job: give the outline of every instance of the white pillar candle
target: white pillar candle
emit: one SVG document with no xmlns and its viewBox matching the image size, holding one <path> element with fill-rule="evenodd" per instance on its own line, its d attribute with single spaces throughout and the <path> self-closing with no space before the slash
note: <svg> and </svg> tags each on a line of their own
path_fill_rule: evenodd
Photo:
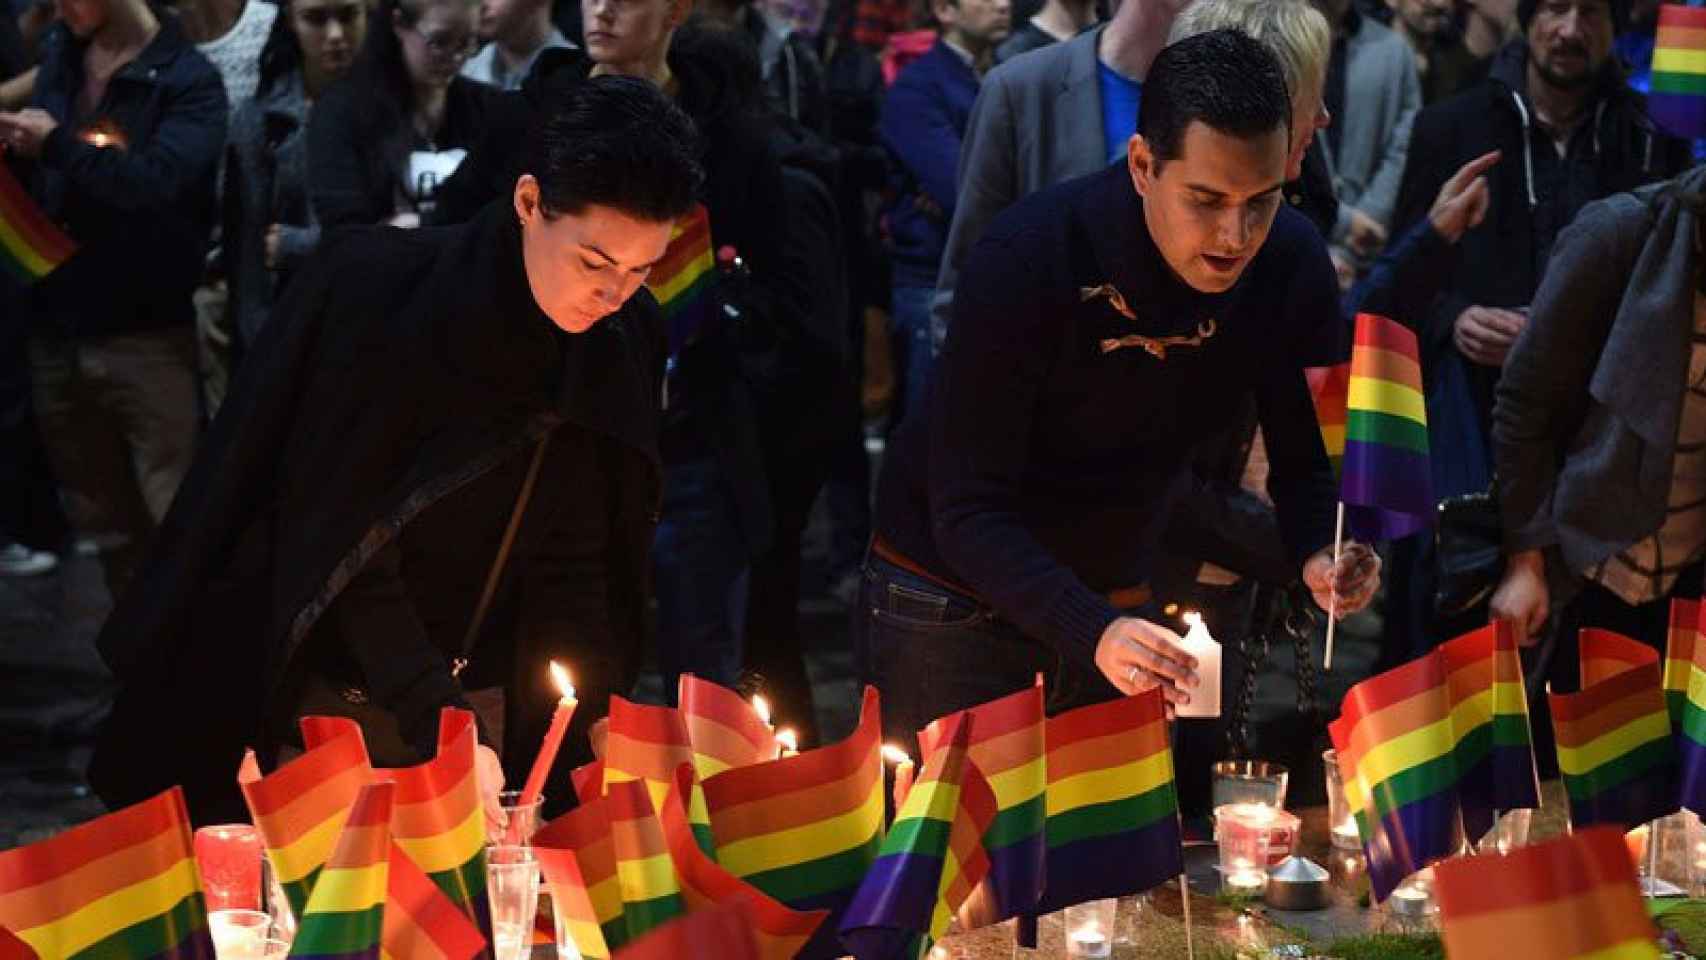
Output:
<svg viewBox="0 0 1706 960">
<path fill-rule="evenodd" d="M 1196 658 L 1197 664 L 1195 671 L 1199 678 L 1199 684 L 1193 688 L 1188 688 L 1189 702 L 1176 707 L 1175 712 L 1179 718 L 1219 718 L 1221 711 L 1221 677 L 1222 647 L 1211 636 L 1199 613 L 1187 611 L 1182 618 L 1191 626 L 1179 645 L 1183 650 Z"/>
</svg>

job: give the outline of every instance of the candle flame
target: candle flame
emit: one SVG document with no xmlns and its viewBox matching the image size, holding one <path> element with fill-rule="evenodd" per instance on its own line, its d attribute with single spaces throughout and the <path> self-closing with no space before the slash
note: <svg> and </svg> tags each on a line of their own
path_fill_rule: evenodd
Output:
<svg viewBox="0 0 1706 960">
<path fill-rule="evenodd" d="M 1193 611 L 1188 611 L 1183 614 L 1181 618 L 1189 627 L 1194 628 L 1202 626 L 1203 621 L 1200 613 Z"/>
<path fill-rule="evenodd" d="M 911 762 L 911 758 L 907 752 L 901 748 L 893 744 L 883 744 L 882 751 L 885 761 L 897 764 Z"/>
<path fill-rule="evenodd" d="M 768 724 L 771 722 L 771 710 L 767 700 L 762 694 L 754 694 L 751 700 L 752 707 L 762 722 Z"/>
<path fill-rule="evenodd" d="M 564 699 L 573 699 L 575 695 L 575 690 L 568 670 L 553 659 L 549 667 L 552 679 Z"/>
<path fill-rule="evenodd" d="M 796 732 L 791 728 L 783 728 L 776 733 L 775 738 L 779 746 L 785 751 L 798 752 L 798 740 Z"/>
</svg>

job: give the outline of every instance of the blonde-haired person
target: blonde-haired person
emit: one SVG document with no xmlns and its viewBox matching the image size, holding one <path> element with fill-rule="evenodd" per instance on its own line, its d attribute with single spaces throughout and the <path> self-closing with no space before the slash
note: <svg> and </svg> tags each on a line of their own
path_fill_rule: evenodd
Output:
<svg viewBox="0 0 1706 960">
<path fill-rule="evenodd" d="M 1175 19 L 1168 38 L 1170 43 L 1218 29 L 1238 29 L 1267 47 L 1280 63 L 1292 103 L 1291 142 L 1286 165 L 1286 199 L 1312 220 L 1326 237 L 1337 220 L 1338 206 L 1324 161 L 1308 150 L 1316 132 L 1327 127 L 1332 120 L 1324 101 L 1327 68 L 1331 53 L 1331 30 L 1324 16 L 1306 0 L 1194 0 Z"/>
</svg>

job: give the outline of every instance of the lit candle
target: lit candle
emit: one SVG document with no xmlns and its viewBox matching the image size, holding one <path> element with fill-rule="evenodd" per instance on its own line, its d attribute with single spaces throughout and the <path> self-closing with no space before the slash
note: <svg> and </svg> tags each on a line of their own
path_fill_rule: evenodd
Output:
<svg viewBox="0 0 1706 960">
<path fill-rule="evenodd" d="M 799 755 L 797 735 L 792 728 L 783 728 L 776 733 L 778 748 L 778 758 L 785 758 Z"/>
<path fill-rule="evenodd" d="M 1332 830 L 1335 840 L 1345 840 L 1350 842 L 1350 846 L 1360 846 L 1360 834 L 1354 818 L 1348 818 L 1333 826 Z"/>
<path fill-rule="evenodd" d="M 1265 883 L 1265 874 L 1251 866 L 1247 865 L 1225 875 L 1224 884 L 1229 892 L 1236 895 L 1247 895 L 1252 896 L 1260 894 Z"/>
<path fill-rule="evenodd" d="M 897 813 L 903 806 L 913 784 L 915 775 L 915 765 L 909 755 L 902 749 L 892 744 L 885 744 L 882 749 L 885 760 L 895 764 L 894 782 L 892 794 L 894 809 Z"/>
<path fill-rule="evenodd" d="M 1190 627 L 1180 642 L 1180 649 L 1196 658 L 1197 664 L 1195 671 L 1199 679 L 1198 685 L 1188 690 L 1189 702 L 1175 707 L 1175 716 L 1182 718 L 1218 718 L 1221 712 L 1221 646 L 1211 636 L 1199 613 L 1187 611 L 1182 618 Z"/>
<path fill-rule="evenodd" d="M 545 781 L 559 750 L 568 725 L 577 706 L 574 688 L 567 670 L 553 660 L 550 665 L 551 676 L 561 695 L 535 761 L 525 782 L 520 805 L 525 806 L 538 800 L 541 796 Z"/>
<path fill-rule="evenodd" d="M 775 730 L 772 720 L 771 710 L 767 700 L 762 694 L 755 693 L 751 699 L 751 704 L 757 716 L 774 738 Z M 775 750 L 775 755 L 780 756 L 781 747 L 777 744 Z"/>
<path fill-rule="evenodd" d="M 1111 944 L 1105 932 L 1095 926 L 1085 926 L 1069 932 L 1067 947 L 1067 956 L 1076 960 L 1097 960 L 1111 956 Z"/>
<path fill-rule="evenodd" d="M 1625 833 L 1625 839 L 1627 848 L 1633 864 L 1639 869 L 1645 866 L 1649 830 L 1649 826 L 1643 825 Z"/>
</svg>

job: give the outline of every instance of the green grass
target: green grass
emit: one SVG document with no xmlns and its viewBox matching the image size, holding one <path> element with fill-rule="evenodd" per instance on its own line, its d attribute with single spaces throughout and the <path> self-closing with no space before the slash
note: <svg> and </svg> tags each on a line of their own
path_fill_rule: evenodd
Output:
<svg viewBox="0 0 1706 960">
<path fill-rule="evenodd" d="M 1322 953 L 1337 960 L 1443 960 L 1445 955 L 1441 939 L 1435 934 L 1410 935 L 1382 933 L 1336 940 L 1324 948 Z"/>
</svg>

